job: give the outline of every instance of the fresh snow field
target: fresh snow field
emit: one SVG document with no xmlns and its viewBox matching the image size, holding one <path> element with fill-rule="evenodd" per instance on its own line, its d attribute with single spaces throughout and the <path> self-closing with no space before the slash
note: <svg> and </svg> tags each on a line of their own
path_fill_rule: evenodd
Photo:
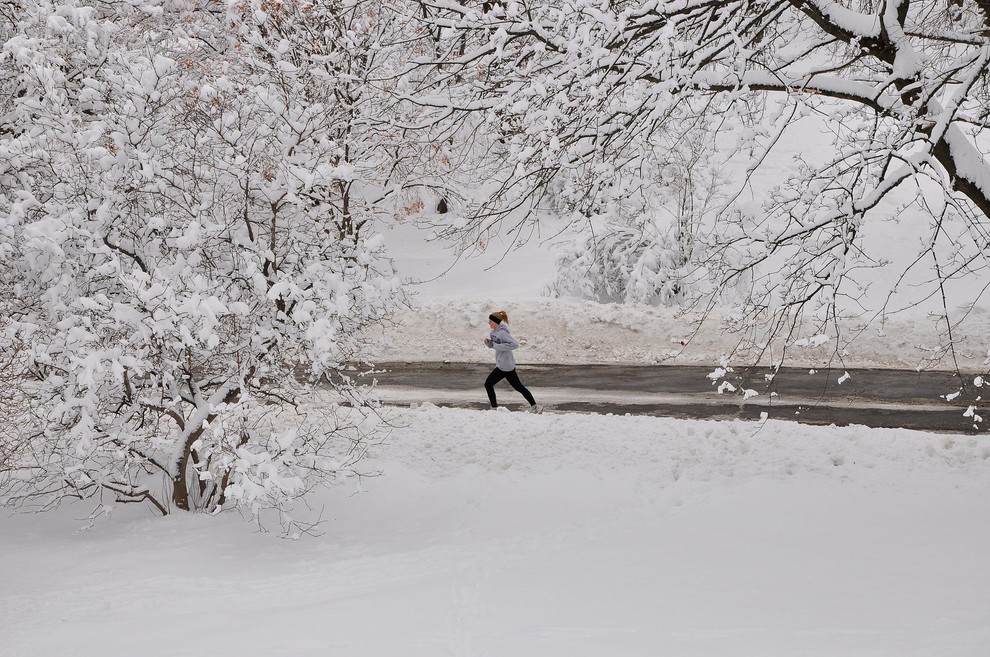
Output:
<svg viewBox="0 0 990 657">
<path fill-rule="evenodd" d="M 105 655 L 370 655 L 381 656 L 494 655 L 864 656 L 983 657 L 990 645 L 990 446 L 986 439 L 905 431 L 810 427 L 775 421 L 764 423 L 681 421 L 643 417 L 560 415 L 439 409 L 430 405 L 396 412 L 396 429 L 365 465 L 382 476 L 344 481 L 315 500 L 327 519 L 322 536 L 289 541 L 258 533 L 234 514 L 215 518 L 182 514 L 162 520 L 129 508 L 80 533 L 82 509 L 65 509 L 53 515 L 5 517 L 2 521 L 1 654 L 6 656 Z"/>
</svg>

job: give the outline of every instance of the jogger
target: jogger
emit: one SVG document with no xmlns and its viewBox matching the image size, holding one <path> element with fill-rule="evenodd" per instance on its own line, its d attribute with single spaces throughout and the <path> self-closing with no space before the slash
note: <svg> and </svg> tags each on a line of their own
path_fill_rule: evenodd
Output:
<svg viewBox="0 0 990 657">
<path fill-rule="evenodd" d="M 485 381 L 485 388 L 492 407 L 497 408 L 497 401 L 494 386 L 503 379 L 507 380 L 514 389 L 522 394 L 534 412 L 540 413 L 543 409 L 536 402 L 529 390 L 521 383 L 515 370 L 515 361 L 512 351 L 518 348 L 519 344 L 510 334 L 507 326 L 508 322 L 507 312 L 502 311 L 496 311 L 489 316 L 489 323 L 491 330 L 490 336 L 484 340 L 484 344 L 496 352 L 496 367 Z"/>
</svg>

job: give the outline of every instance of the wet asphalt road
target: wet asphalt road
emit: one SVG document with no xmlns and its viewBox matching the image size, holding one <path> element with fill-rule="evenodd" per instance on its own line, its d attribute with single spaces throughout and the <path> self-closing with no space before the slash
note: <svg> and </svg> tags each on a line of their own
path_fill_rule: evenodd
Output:
<svg viewBox="0 0 990 657">
<path fill-rule="evenodd" d="M 772 418 L 821 425 L 859 424 L 872 427 L 898 427 L 924 430 L 974 433 L 985 432 L 990 421 L 990 404 L 984 410 L 978 396 L 985 391 L 974 387 L 971 375 L 963 378 L 949 372 L 920 372 L 912 370 L 816 370 L 783 367 L 771 377 L 767 367 L 733 371 L 724 378 L 738 390 L 751 389 L 760 394 L 745 401 L 740 394 L 719 394 L 708 375 L 715 367 L 600 365 L 529 365 L 518 367 L 520 378 L 542 403 L 555 391 L 564 393 L 560 400 L 547 403 L 549 410 L 560 411 L 650 415 L 682 418 L 757 419 L 765 412 Z M 429 401 L 440 406 L 486 408 L 488 404 L 482 384 L 493 367 L 486 364 L 460 363 L 380 363 L 374 376 L 383 390 L 401 399 L 402 389 L 431 390 Z M 500 401 L 510 408 L 519 408 L 523 400 L 504 381 L 496 388 Z M 962 415 L 971 404 L 987 413 L 987 421 L 974 428 L 973 418 Z M 960 395 L 948 402 L 942 397 L 960 391 Z M 849 376 L 839 383 L 847 371 Z"/>
</svg>

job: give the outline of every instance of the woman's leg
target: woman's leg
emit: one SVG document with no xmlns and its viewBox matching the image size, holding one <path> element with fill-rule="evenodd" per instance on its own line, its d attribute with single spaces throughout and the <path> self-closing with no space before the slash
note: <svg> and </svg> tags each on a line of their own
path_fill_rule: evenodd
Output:
<svg viewBox="0 0 990 657">
<path fill-rule="evenodd" d="M 496 408 L 497 404 L 494 386 L 505 377 L 507 373 L 497 368 L 495 368 L 487 378 L 484 385 L 492 408 Z"/>
<path fill-rule="evenodd" d="M 515 390 L 522 394 L 525 399 L 531 406 L 535 406 L 536 402 L 533 396 L 527 388 L 521 383 L 515 370 L 503 373 L 505 378 Z"/>
</svg>

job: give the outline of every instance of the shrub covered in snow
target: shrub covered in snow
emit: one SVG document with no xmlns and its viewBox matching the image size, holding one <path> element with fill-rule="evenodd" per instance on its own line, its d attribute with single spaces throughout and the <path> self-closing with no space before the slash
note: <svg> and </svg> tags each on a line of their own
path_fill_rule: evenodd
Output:
<svg viewBox="0 0 990 657">
<path fill-rule="evenodd" d="M 658 305 L 671 305 L 681 295 L 686 263 L 681 261 L 681 251 L 675 239 L 654 222 L 647 222 L 646 225 L 635 227 L 608 226 L 599 233 L 587 231 L 562 253 L 558 260 L 559 274 L 551 286 L 553 294 L 563 296 L 573 295 L 604 303 L 644 303 Z M 650 233 L 661 233 L 657 237 Z"/>
<path fill-rule="evenodd" d="M 181 3 L 100 5 L 29 3 L 2 51 L 3 76 L 17 91 L 4 97 L 0 138 L 0 228 L 3 234 L 0 282 L 9 294 L 9 312 L 2 328 L 4 355 L 28 367 L 34 376 L 31 408 L 6 404 L 4 421 L 16 423 L 19 449 L 8 458 L 3 492 L 10 503 L 53 506 L 66 496 L 150 502 L 159 510 L 283 507 L 314 485 L 350 468 L 373 432 L 374 402 L 345 370 L 345 364 L 362 358 L 362 328 L 384 322 L 401 301 L 401 288 L 368 221 L 379 208 L 353 193 L 364 163 L 349 160 L 355 99 L 338 94 L 354 75 L 339 68 L 340 54 L 361 55 L 334 13 L 309 16 L 325 22 L 322 42 L 309 33 L 310 23 L 270 16 L 246 3 L 216 12 L 187 8 Z M 312 381 L 327 381 L 355 411 L 328 405 L 289 420 L 296 396 Z"/>
<path fill-rule="evenodd" d="M 562 214 L 575 216 L 592 212 L 590 219 L 574 222 L 584 226 L 571 245 L 563 250 L 557 262 L 559 273 L 550 290 L 556 295 L 574 295 L 599 302 L 662 305 L 674 305 L 680 301 L 697 299 L 707 289 L 705 263 L 706 252 L 700 235 L 717 221 L 725 202 L 726 173 L 715 143 L 695 127 L 691 132 L 677 133 L 670 139 L 650 141 L 643 144 L 639 162 L 634 172 L 617 175 L 617 180 L 602 191 L 593 207 L 583 209 L 575 203 L 565 185 L 555 196 Z"/>
</svg>

